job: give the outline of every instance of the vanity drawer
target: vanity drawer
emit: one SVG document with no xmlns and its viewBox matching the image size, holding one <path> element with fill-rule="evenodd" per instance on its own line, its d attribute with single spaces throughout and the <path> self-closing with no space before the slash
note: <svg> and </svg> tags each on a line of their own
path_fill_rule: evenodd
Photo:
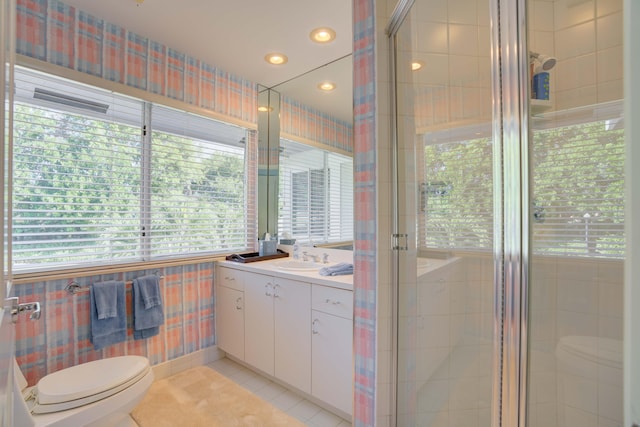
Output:
<svg viewBox="0 0 640 427">
<path fill-rule="evenodd" d="M 241 291 L 244 291 L 244 272 L 239 270 L 218 266 L 217 269 L 216 280 L 218 284 L 224 286 Z"/>
<path fill-rule="evenodd" d="M 312 285 L 312 309 L 315 310 L 345 318 L 352 319 L 353 315 L 353 292 L 351 291 L 318 285 Z"/>
</svg>

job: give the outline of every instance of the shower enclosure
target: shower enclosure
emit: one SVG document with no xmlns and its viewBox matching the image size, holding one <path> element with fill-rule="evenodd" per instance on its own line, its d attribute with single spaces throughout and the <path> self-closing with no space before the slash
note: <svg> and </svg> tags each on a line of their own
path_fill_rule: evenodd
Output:
<svg viewBox="0 0 640 427">
<path fill-rule="evenodd" d="M 395 232 L 399 243 L 396 253 L 395 324 L 396 426 L 443 426 L 622 427 L 622 325 L 624 242 L 624 138 L 622 66 L 622 2 L 615 0 L 522 0 L 515 2 L 495 0 L 418 0 L 399 3 L 388 29 L 392 54 L 396 176 Z"/>
</svg>

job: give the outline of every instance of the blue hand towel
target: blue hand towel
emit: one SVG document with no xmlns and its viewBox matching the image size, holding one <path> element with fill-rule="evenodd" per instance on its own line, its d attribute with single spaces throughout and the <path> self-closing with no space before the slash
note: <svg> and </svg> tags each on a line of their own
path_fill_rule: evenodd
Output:
<svg viewBox="0 0 640 427">
<path fill-rule="evenodd" d="M 90 320 L 91 334 L 90 339 L 96 351 L 110 345 L 126 340 L 126 320 L 125 293 L 125 282 L 119 281 L 114 284 L 116 295 L 115 307 L 116 311 L 116 316 L 103 319 L 98 319 L 98 310 L 95 290 L 102 287 L 105 283 L 97 283 L 90 287 Z M 106 282 L 108 287 L 111 282 Z"/>
<path fill-rule="evenodd" d="M 154 275 L 150 276 L 146 276 L 133 280 L 133 297 L 134 339 L 142 339 L 151 337 L 159 333 L 159 326 L 164 323 L 164 316 L 161 302 L 159 286 L 159 278 Z M 147 309 L 145 306 L 145 299 L 142 295 L 147 295 L 156 304 Z M 142 288 L 146 288 L 143 292 Z"/>
<path fill-rule="evenodd" d="M 117 290 L 120 285 L 118 281 L 108 281 L 94 284 L 93 287 L 93 292 L 97 314 L 97 319 L 100 320 L 111 318 L 117 316 Z"/>
<path fill-rule="evenodd" d="M 320 269 L 319 274 L 323 276 L 327 276 L 348 275 L 353 274 L 353 264 L 345 263 L 339 263 L 332 266 Z"/>
<path fill-rule="evenodd" d="M 141 297 L 144 304 L 145 309 L 147 310 L 156 306 L 161 305 L 161 298 L 160 293 L 159 280 L 158 276 L 154 275 L 148 275 L 136 279 L 138 282 Z"/>
</svg>

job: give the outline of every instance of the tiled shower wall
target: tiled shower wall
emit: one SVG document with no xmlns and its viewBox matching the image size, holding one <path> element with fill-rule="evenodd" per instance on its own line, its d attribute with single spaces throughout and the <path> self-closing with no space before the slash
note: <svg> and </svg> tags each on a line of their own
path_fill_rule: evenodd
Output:
<svg viewBox="0 0 640 427">
<path fill-rule="evenodd" d="M 40 301 L 42 313 L 39 321 L 21 321 L 16 324 L 16 359 L 31 386 L 48 373 L 89 361 L 121 355 L 141 355 L 149 358 L 153 366 L 215 345 L 215 318 L 213 285 L 214 281 L 214 262 L 201 263 L 127 272 L 82 277 L 78 276 L 61 279 L 14 285 L 13 296 L 19 297 L 21 303 Z M 64 290 L 68 283 L 75 282 L 87 289 L 90 284 L 107 280 L 126 280 L 127 332 L 127 341 L 96 351 L 90 341 L 89 291 L 72 294 Z M 160 282 L 165 320 L 158 335 L 148 339 L 133 340 L 131 302 L 131 280 L 147 274 L 157 274 L 162 278 Z"/>
<path fill-rule="evenodd" d="M 529 422 L 534 427 L 563 427 L 564 423 L 558 422 L 558 403 L 561 399 L 558 377 L 563 373 L 558 370 L 556 352 L 559 339 L 568 336 L 587 336 L 613 339 L 622 342 L 623 324 L 623 276 L 624 262 L 620 260 L 533 256 L 532 264 L 530 327 L 530 355 Z M 610 412 L 621 414 L 621 408 L 613 408 Z M 606 378 L 608 382 L 622 379 Z M 589 386 L 588 381 L 584 385 L 586 390 Z"/>
<path fill-rule="evenodd" d="M 560 0 L 556 1 L 534 0 L 528 3 L 530 16 L 529 46 L 532 51 L 557 57 L 558 62 L 550 72 L 551 100 L 557 110 L 623 99 L 622 0 Z"/>
</svg>

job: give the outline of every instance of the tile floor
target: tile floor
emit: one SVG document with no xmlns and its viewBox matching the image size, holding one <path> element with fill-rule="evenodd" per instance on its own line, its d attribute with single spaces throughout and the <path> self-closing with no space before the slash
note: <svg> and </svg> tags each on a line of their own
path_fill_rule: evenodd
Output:
<svg viewBox="0 0 640 427">
<path fill-rule="evenodd" d="M 290 415 L 296 418 L 311 427 L 351 427 L 351 422 L 343 419 L 307 400 L 297 394 L 274 382 L 227 358 L 222 358 L 211 363 L 207 366 L 234 381 L 246 389 Z"/>
</svg>

